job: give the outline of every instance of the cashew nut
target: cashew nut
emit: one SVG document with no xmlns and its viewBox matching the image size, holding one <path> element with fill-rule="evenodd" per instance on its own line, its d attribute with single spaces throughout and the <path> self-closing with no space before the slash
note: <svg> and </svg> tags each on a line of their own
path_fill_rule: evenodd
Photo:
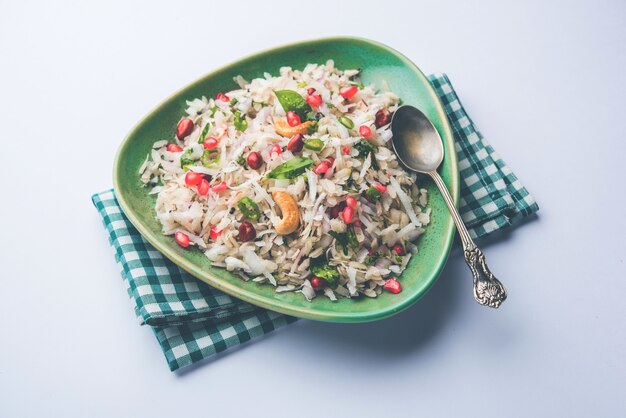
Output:
<svg viewBox="0 0 626 418">
<path fill-rule="evenodd" d="M 281 221 L 276 224 L 275 227 L 276 232 L 280 235 L 287 235 L 293 232 L 297 229 L 299 222 L 299 212 L 297 204 L 293 197 L 289 193 L 277 191 L 272 193 L 272 197 L 280 209 L 282 216 Z"/>
<path fill-rule="evenodd" d="M 291 127 L 285 120 L 281 119 L 277 119 L 274 124 L 275 131 L 280 135 L 286 137 L 291 137 L 297 134 L 303 135 L 307 133 L 308 129 L 312 122 L 311 121 L 307 121 L 298 125 Z"/>
</svg>

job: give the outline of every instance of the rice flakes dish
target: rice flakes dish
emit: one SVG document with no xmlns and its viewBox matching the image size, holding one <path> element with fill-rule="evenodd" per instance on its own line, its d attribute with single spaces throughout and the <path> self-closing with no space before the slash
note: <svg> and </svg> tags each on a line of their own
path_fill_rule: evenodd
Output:
<svg viewBox="0 0 626 418">
<path fill-rule="evenodd" d="M 391 148 L 390 119 L 401 100 L 385 86 L 362 85 L 358 78 L 359 70 L 338 70 L 330 60 L 323 65 L 309 64 L 301 71 L 283 66 L 276 77 L 265 72 L 264 77 L 248 81 L 239 76 L 234 79 L 240 88 L 210 98 L 202 97 L 187 102 L 186 115 L 179 121 L 174 138 L 157 140 L 140 170 L 141 181 L 156 197 L 155 212 L 165 235 L 173 235 L 180 246 L 202 250 L 213 266 L 227 269 L 248 280 L 275 286 L 277 292 L 300 292 L 309 300 L 321 295 L 334 300 L 340 297 L 377 296 L 384 291 L 401 292 L 399 277 L 418 247 L 416 242 L 430 220 L 427 192 L 416 183 L 416 176 L 403 169 Z"/>
</svg>

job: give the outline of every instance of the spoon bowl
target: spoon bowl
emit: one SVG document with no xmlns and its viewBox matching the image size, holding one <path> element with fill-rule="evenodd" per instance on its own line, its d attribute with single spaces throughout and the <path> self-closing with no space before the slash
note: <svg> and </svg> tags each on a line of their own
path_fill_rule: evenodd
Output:
<svg viewBox="0 0 626 418">
<path fill-rule="evenodd" d="M 444 154 L 443 142 L 437 131 L 425 114 L 415 107 L 405 105 L 397 109 L 392 118 L 392 129 L 393 133 L 392 144 L 397 156 L 404 165 L 411 170 L 423 173 L 428 173 L 437 169 L 443 160 Z"/>
</svg>

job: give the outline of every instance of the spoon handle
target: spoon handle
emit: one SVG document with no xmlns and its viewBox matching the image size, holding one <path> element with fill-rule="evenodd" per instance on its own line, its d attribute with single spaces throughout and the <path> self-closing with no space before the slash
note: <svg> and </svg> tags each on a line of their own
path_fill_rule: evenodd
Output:
<svg viewBox="0 0 626 418">
<path fill-rule="evenodd" d="M 492 274 L 487 265 L 483 252 L 476 246 L 459 214 L 444 182 L 436 170 L 428 173 L 433 179 L 441 192 L 455 223 L 461 239 L 465 260 L 472 272 L 473 276 L 473 290 L 475 300 L 480 304 L 494 308 L 498 308 L 507 296 L 507 291 L 500 281 Z"/>
</svg>

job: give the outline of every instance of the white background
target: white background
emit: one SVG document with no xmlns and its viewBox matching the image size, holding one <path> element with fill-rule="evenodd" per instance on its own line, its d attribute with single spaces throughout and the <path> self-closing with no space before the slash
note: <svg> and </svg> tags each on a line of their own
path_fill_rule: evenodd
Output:
<svg viewBox="0 0 626 418">
<path fill-rule="evenodd" d="M 626 416 L 626 267 L 624 174 L 625 134 L 626 3 L 620 1 L 484 3 L 362 1 L 346 2 L 170 2 L 33 2 L 0 0 L 0 417 L 83 416 L 270 416 L 274 417 L 597 416 Z M 357 35 L 381 41 L 403 52 L 427 72 L 447 71 L 471 117 L 540 203 L 539 218 L 483 244 L 493 271 L 506 283 L 511 297 L 498 312 L 476 305 L 471 294 L 471 276 L 458 252 L 453 253 L 437 285 L 413 308 L 386 321 L 360 325 L 329 324 L 303 321 L 179 373 L 170 372 L 150 328 L 138 326 L 90 195 L 109 188 L 115 149 L 130 128 L 157 103 L 177 89 L 217 67 L 251 53 L 288 42 L 334 35 Z"/>
</svg>

